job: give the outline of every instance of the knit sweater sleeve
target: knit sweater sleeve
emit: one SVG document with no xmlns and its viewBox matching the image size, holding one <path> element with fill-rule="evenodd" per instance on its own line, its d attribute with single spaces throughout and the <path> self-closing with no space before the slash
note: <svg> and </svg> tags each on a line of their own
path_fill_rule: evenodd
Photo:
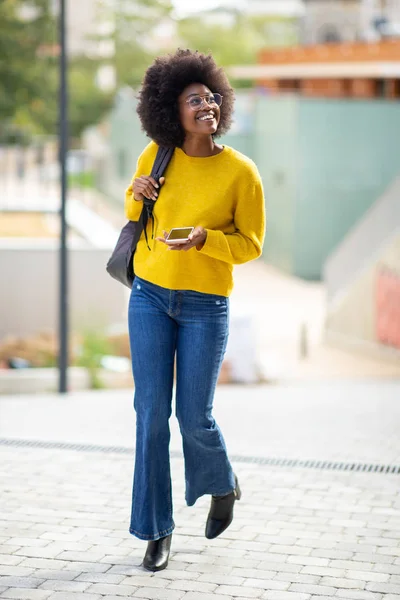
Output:
<svg viewBox="0 0 400 600">
<path fill-rule="evenodd" d="M 236 206 L 234 212 L 234 231 L 230 233 L 225 233 L 219 230 L 207 229 L 207 237 L 204 245 L 199 252 L 212 258 L 232 264 L 241 264 L 255 259 L 261 255 L 265 232 L 265 203 L 262 182 L 256 166 L 252 164 L 238 182 Z"/>
<path fill-rule="evenodd" d="M 125 216 L 132 221 L 136 221 L 139 219 L 143 206 L 143 202 L 134 200 L 133 189 L 133 181 L 138 177 L 145 175 L 150 175 L 152 167 L 157 151 L 157 146 L 154 142 L 150 142 L 139 157 L 137 163 L 136 170 L 128 187 L 125 193 Z"/>
</svg>

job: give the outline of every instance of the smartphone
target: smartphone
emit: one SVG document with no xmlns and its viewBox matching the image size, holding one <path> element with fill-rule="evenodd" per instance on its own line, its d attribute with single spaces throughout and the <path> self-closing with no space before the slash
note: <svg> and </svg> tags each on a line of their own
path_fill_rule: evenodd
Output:
<svg viewBox="0 0 400 600">
<path fill-rule="evenodd" d="M 167 239 L 166 237 L 166 242 L 170 244 L 181 243 L 188 241 L 188 237 L 194 229 L 194 227 L 185 227 L 181 228 L 173 228 L 169 233 Z"/>
</svg>

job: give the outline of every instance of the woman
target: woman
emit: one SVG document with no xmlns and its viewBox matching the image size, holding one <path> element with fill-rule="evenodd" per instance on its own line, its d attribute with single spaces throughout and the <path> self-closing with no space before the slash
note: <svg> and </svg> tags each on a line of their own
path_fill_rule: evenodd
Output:
<svg viewBox="0 0 400 600">
<path fill-rule="evenodd" d="M 217 67 L 212 57 L 187 50 L 179 50 L 173 55 L 157 59 L 146 72 L 137 109 L 144 130 L 152 140 L 140 156 L 132 183 L 127 190 L 125 204 L 127 218 L 137 220 L 142 210 L 144 197 L 154 201 L 154 221 L 137 245 L 134 267 L 136 275 L 129 304 L 129 329 L 135 390 L 134 404 L 137 418 L 136 452 L 130 533 L 148 542 L 143 564 L 146 569 L 156 571 L 167 566 L 174 524 L 173 520 L 169 455 L 169 424 L 176 357 L 176 414 L 183 440 L 187 505 L 192 506 L 204 493 L 212 496 L 205 537 L 212 539 L 221 534 L 231 523 L 235 499 L 240 499 L 240 489 L 227 456 L 224 440 L 212 414 L 214 392 L 228 337 L 229 297 L 233 287 L 232 266 L 254 259 L 261 255 L 264 232 L 264 201 L 261 181 L 256 167 L 251 160 L 229 147 L 217 144 L 214 140 L 228 130 L 231 123 L 234 95 L 224 72 Z M 175 151 L 165 174 L 158 183 L 149 176 L 159 146 L 174 146 Z M 166 239 L 169 231 L 176 227 L 194 227 L 187 240 L 171 246 Z"/>
</svg>

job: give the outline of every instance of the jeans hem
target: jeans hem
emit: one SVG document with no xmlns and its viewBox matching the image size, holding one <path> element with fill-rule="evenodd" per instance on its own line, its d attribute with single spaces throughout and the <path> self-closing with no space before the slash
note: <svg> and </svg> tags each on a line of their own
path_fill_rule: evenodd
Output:
<svg viewBox="0 0 400 600">
<path fill-rule="evenodd" d="M 133 535 L 139 539 L 146 541 L 155 541 L 169 535 L 174 531 L 175 525 L 172 526 L 166 530 L 156 533 L 158 534 L 149 535 L 143 534 L 134 530 L 131 528 L 129 528 L 129 533 Z"/>
<path fill-rule="evenodd" d="M 223 496 L 228 495 L 233 492 L 234 492 L 236 488 L 232 488 L 227 491 L 222 492 L 218 491 L 217 493 L 215 492 L 205 492 L 196 497 L 194 500 L 190 499 L 190 500 L 186 498 L 186 503 L 188 507 L 194 506 L 198 499 L 203 496 L 205 495 L 216 496 Z"/>
</svg>

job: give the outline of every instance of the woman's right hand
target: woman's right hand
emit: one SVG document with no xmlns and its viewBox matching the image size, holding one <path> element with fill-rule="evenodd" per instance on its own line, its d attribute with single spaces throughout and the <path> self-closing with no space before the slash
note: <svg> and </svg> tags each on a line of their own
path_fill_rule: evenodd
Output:
<svg viewBox="0 0 400 600">
<path fill-rule="evenodd" d="M 161 177 L 158 185 L 155 179 L 150 176 L 142 176 L 135 179 L 132 184 L 134 200 L 138 201 L 142 201 L 146 198 L 156 201 L 158 197 L 158 189 L 165 183 L 165 178 Z"/>
</svg>

